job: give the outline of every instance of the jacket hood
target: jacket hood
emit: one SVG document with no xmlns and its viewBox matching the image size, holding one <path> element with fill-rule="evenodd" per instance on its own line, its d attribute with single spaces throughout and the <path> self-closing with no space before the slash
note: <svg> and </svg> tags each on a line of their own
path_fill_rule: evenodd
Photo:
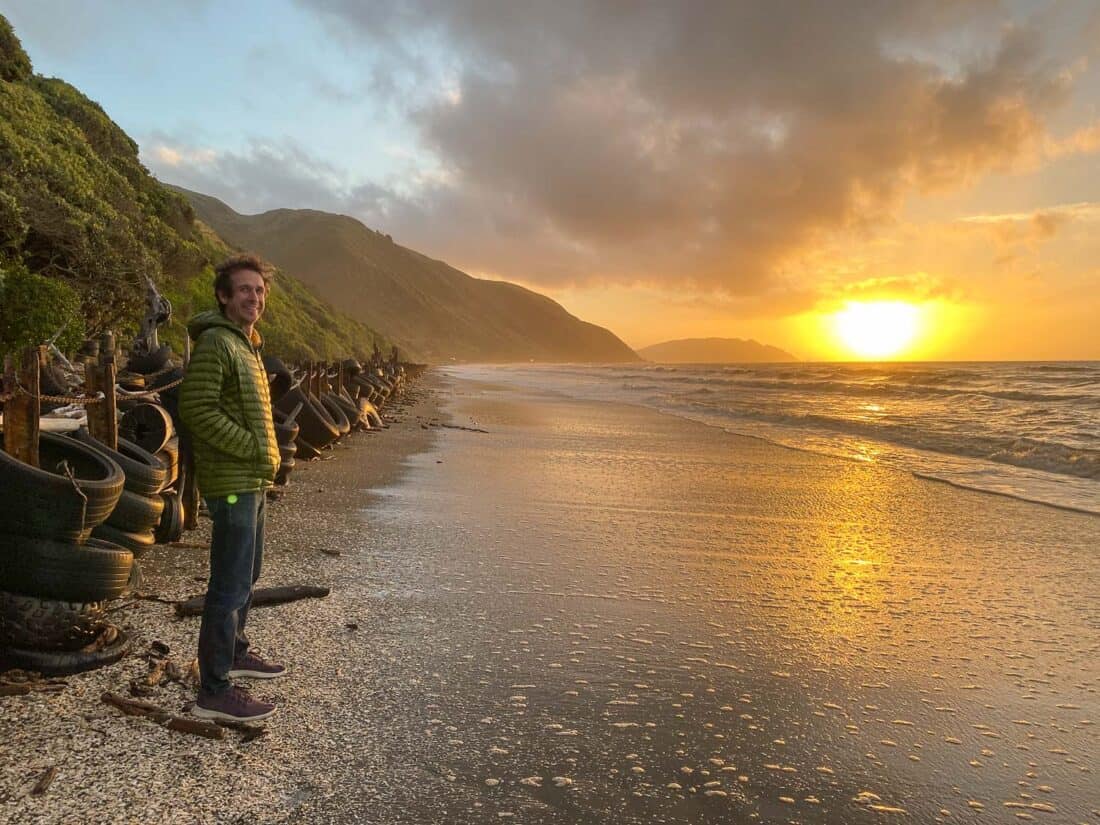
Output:
<svg viewBox="0 0 1100 825">
<path fill-rule="evenodd" d="M 246 340 L 248 340 L 243 330 L 216 310 L 209 310 L 198 313 L 191 318 L 187 327 L 189 335 L 193 341 L 197 341 L 200 335 L 207 330 L 216 327 L 223 327 L 232 331 Z M 262 347 L 262 338 L 257 331 L 253 329 L 251 345 L 257 348 Z"/>
</svg>

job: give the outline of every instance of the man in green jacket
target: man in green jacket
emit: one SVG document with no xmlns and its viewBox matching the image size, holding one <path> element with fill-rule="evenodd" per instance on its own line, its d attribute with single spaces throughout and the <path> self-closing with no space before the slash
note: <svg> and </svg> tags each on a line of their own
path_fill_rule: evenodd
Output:
<svg viewBox="0 0 1100 825">
<path fill-rule="evenodd" d="M 214 287 L 219 310 L 199 313 L 189 322 L 188 331 L 195 343 L 179 397 L 179 413 L 193 446 L 197 483 L 213 521 L 209 581 L 198 644 L 201 684 L 194 711 L 197 717 L 252 722 L 273 715 L 276 705 L 258 700 L 230 683 L 231 677 L 276 678 L 287 670 L 252 653 L 244 631 L 254 587 L 262 566 L 266 490 L 272 483 L 281 460 L 273 424 L 267 376 L 261 359 L 262 339 L 254 327 L 264 310 L 271 269 L 255 255 L 237 255 L 217 266 Z"/>
</svg>

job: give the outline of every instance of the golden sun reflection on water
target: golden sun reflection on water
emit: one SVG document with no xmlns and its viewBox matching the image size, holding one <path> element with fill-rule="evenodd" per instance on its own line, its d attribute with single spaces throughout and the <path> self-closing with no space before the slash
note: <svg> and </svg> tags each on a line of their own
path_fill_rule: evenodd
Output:
<svg viewBox="0 0 1100 825">
<path fill-rule="evenodd" d="M 849 457 L 858 461 L 870 463 L 874 463 L 882 452 L 880 448 L 873 444 L 868 442 L 856 442 L 850 446 L 850 450 Z"/>
<path fill-rule="evenodd" d="M 897 602 L 899 581 L 893 576 L 895 557 L 892 534 L 888 522 L 893 494 L 887 487 L 889 475 L 876 473 L 872 478 L 857 464 L 837 473 L 829 491 L 830 495 L 858 497 L 867 503 L 861 519 L 822 525 L 814 541 L 807 547 L 807 562 L 812 571 L 812 599 L 817 603 L 819 626 L 824 637 L 858 638 L 883 632 L 894 621 L 889 609 Z M 868 461 L 873 461 L 873 448 L 868 447 Z"/>
</svg>

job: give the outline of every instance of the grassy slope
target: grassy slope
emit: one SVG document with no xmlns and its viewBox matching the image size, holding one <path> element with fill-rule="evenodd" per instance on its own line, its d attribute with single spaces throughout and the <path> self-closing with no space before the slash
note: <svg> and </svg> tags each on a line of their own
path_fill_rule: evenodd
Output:
<svg viewBox="0 0 1100 825">
<path fill-rule="evenodd" d="M 510 283 L 476 279 L 448 265 L 401 246 L 350 217 L 309 210 L 280 209 L 253 216 L 240 215 L 217 199 L 186 191 L 197 214 L 231 242 L 257 251 L 294 273 L 354 317 L 382 331 L 417 357 L 435 361 L 458 360 L 505 361 L 637 361 L 635 353 L 608 330 L 579 320 L 551 299 Z"/>
</svg>

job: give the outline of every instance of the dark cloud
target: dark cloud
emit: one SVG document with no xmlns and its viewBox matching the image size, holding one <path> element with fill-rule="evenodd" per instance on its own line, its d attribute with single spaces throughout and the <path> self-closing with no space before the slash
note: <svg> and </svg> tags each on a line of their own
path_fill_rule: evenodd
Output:
<svg viewBox="0 0 1100 825">
<path fill-rule="evenodd" d="M 700 286 L 738 295 L 768 295 L 782 280 L 814 275 L 797 271 L 800 254 L 834 232 L 876 225 L 910 192 L 956 187 L 1042 150 L 1046 120 L 1069 93 L 1075 53 L 1052 46 L 1053 17 L 1074 4 L 1043 5 L 1043 24 L 1012 18 L 1003 3 L 977 0 L 856 0 L 767 4 L 755 0 L 505 3 L 476 0 L 406 0 L 394 3 L 363 3 L 356 0 L 298 0 L 337 30 L 348 48 L 374 49 L 381 57 L 366 84 L 407 98 L 408 115 L 447 173 L 443 178 L 400 191 L 345 191 L 330 170 L 314 170 L 311 159 L 256 147 L 251 155 L 221 158 L 210 182 L 235 175 L 261 193 L 273 173 L 292 203 L 322 205 L 325 196 L 309 178 L 317 171 L 338 211 L 354 210 L 409 244 L 468 267 L 551 286 L 596 279 Z"/>
<path fill-rule="evenodd" d="M 736 294 L 765 292 L 779 269 L 824 233 L 878 222 L 909 191 L 956 186 L 1036 150 L 1044 135 L 1044 117 L 1064 99 L 1069 81 L 1063 71 L 1076 55 L 1051 60 L 1039 31 L 1013 19 L 995 2 L 838 0 L 828 3 L 766 4 L 755 2 L 639 2 L 524 4 L 414 0 L 396 4 L 364 4 L 347 0 L 301 0 L 328 18 L 421 72 L 430 58 L 406 45 L 419 41 L 450 50 L 460 68 L 457 96 L 441 95 L 411 112 L 425 142 L 452 173 L 449 183 L 421 193 L 421 203 L 401 216 L 403 228 L 439 252 L 477 266 L 544 282 L 598 277 L 702 284 Z M 415 216 L 447 219 L 448 229 L 426 231 Z"/>
</svg>

